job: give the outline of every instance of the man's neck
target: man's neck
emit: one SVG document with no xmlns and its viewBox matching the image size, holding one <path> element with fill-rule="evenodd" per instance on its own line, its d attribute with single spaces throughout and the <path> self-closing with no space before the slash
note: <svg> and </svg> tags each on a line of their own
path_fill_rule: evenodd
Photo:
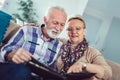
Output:
<svg viewBox="0 0 120 80">
<path fill-rule="evenodd" d="M 45 35 L 43 35 L 43 39 L 46 41 L 50 40 L 51 38 L 49 36 Z"/>
<path fill-rule="evenodd" d="M 47 41 L 51 39 L 46 32 L 45 28 L 42 28 L 43 38 L 46 42 Z"/>
</svg>

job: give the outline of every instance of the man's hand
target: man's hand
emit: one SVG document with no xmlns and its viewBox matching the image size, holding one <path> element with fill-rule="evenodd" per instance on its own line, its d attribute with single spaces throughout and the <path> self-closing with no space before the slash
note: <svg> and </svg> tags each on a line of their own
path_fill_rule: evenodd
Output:
<svg viewBox="0 0 120 80">
<path fill-rule="evenodd" d="M 32 59 L 32 54 L 25 50 L 21 48 L 16 51 L 14 51 L 8 54 L 8 60 L 10 60 L 18 64 L 21 63 L 27 62 L 28 61 Z"/>
</svg>

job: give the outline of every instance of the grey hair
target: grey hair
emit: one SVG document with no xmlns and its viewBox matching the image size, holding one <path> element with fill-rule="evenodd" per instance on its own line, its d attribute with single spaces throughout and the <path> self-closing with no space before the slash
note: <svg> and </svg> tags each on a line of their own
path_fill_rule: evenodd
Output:
<svg viewBox="0 0 120 80">
<path fill-rule="evenodd" d="M 65 8 L 63 8 L 59 6 L 51 6 L 53 7 L 48 7 L 48 8 L 45 14 L 46 18 L 50 18 L 49 17 L 53 9 L 55 9 L 59 10 L 63 12 L 67 15 L 64 9 Z"/>
</svg>

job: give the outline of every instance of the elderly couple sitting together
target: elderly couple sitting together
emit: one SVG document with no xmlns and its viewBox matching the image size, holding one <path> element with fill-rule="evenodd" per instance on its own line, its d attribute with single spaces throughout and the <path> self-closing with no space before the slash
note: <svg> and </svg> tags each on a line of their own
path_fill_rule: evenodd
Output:
<svg viewBox="0 0 120 80">
<path fill-rule="evenodd" d="M 74 15 L 70 16 L 67 20 L 67 15 L 63 8 L 55 6 L 48 8 L 48 9 L 43 19 L 45 25 L 43 27 L 43 25 L 39 27 L 33 27 L 33 23 L 32 26 L 28 26 L 19 27 L 15 33 L 15 35 L 3 46 L 2 46 L 0 54 L 1 59 L 0 74 L 0 79 L 5 80 L 54 80 L 52 79 L 45 79 L 37 75 L 38 74 L 31 75 L 32 71 L 31 70 L 27 65 L 26 67 L 26 63 L 30 61 L 34 58 L 38 61 L 49 67 L 55 71 L 61 74 L 68 73 L 66 74 L 73 73 L 96 73 L 92 77 L 86 78 L 82 80 L 110 80 L 112 76 L 112 70 L 102 54 L 98 50 L 93 47 L 89 45 L 85 37 L 86 33 L 86 28 L 87 28 L 84 20 L 81 15 Z M 59 34 L 60 34 L 64 27 L 65 25 L 69 39 L 67 40 L 59 39 L 57 38 Z M 10 64 L 8 65 L 4 65 L 4 62 Z M 13 26 L 11 21 L 9 25 Z M 11 72 L 8 75 L 7 72 Z"/>
</svg>

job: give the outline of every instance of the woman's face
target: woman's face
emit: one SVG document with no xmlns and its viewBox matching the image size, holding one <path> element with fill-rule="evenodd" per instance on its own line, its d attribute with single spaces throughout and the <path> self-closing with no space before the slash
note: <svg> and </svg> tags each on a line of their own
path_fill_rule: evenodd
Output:
<svg viewBox="0 0 120 80">
<path fill-rule="evenodd" d="M 71 43 L 77 44 L 81 42 L 82 41 L 83 41 L 86 31 L 86 28 L 85 30 L 83 22 L 77 19 L 72 19 L 74 20 L 71 20 L 67 23 L 68 27 L 67 29 L 69 38 L 70 38 Z"/>
</svg>

